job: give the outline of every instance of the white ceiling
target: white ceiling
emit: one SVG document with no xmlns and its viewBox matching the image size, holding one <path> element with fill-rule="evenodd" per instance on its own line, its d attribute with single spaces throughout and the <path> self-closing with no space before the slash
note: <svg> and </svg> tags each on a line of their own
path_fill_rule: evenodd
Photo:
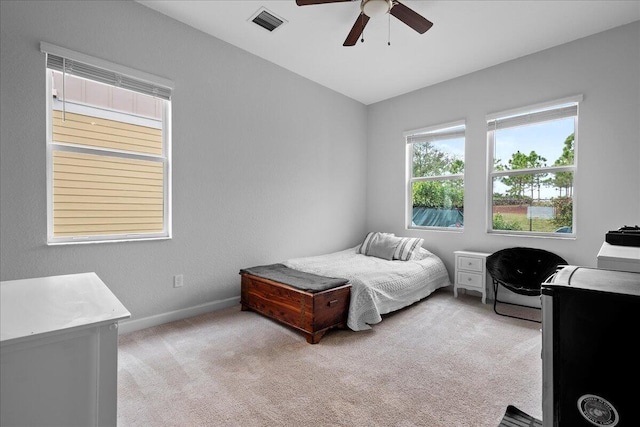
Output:
<svg viewBox="0 0 640 427">
<path fill-rule="evenodd" d="M 463 1 L 400 0 L 404 4 L 435 24 L 422 36 L 391 15 L 371 19 L 365 29 L 365 42 L 352 47 L 342 47 L 343 43 L 360 12 L 360 1 L 304 6 L 297 6 L 294 0 L 242 0 L 176 1 L 136 0 L 142 4 L 367 105 L 593 34 L 640 19 L 640 0 L 627 1 L 527 0 L 493 1 L 487 0 Z M 249 19 L 262 7 L 288 22 L 271 33 L 253 23 Z M 390 34 L 391 46 L 386 45 Z"/>
</svg>

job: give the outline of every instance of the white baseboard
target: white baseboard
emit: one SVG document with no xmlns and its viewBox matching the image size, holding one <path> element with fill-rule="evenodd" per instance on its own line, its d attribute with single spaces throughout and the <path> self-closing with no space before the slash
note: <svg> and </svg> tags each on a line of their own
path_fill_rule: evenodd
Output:
<svg viewBox="0 0 640 427">
<path fill-rule="evenodd" d="M 202 314 L 219 310 L 239 304 L 240 299 L 239 296 L 221 300 L 215 301 L 187 308 L 160 314 L 143 318 L 119 322 L 118 329 L 120 335 L 178 320 L 196 316 Z"/>
</svg>

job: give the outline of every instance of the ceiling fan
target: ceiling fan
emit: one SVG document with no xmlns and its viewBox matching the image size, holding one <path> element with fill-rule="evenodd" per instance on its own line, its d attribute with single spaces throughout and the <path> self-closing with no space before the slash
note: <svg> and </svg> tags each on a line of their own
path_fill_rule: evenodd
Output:
<svg viewBox="0 0 640 427">
<path fill-rule="evenodd" d="M 419 33 L 423 34 L 432 27 L 433 23 L 403 4 L 396 0 L 361 0 L 361 12 L 344 42 L 342 46 L 354 46 L 371 17 L 379 16 L 389 13 Z M 296 4 L 299 6 L 356 1 L 354 0 L 296 0 Z"/>
</svg>

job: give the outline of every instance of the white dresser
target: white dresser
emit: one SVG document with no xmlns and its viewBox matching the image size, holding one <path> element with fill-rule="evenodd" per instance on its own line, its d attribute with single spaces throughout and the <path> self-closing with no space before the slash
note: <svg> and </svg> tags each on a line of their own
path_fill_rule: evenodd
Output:
<svg viewBox="0 0 640 427">
<path fill-rule="evenodd" d="M 454 296 L 457 298 L 459 288 L 480 292 L 482 297 L 482 303 L 486 304 L 486 278 L 487 274 L 486 269 L 486 259 L 491 253 L 467 251 L 454 251 L 455 260 Z"/>
<path fill-rule="evenodd" d="M 1 321 L 0 326 L 0 388 L 0 426 L 83 426 L 117 426 L 117 358 L 118 322 L 131 316 L 127 310 L 95 273 L 77 274 L 0 282 Z"/>
</svg>

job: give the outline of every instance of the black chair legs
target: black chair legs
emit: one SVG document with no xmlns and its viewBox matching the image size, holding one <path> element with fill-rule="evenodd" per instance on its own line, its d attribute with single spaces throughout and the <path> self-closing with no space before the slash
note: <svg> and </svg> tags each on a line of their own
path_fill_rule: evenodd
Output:
<svg viewBox="0 0 640 427">
<path fill-rule="evenodd" d="M 561 257 L 551 252 L 541 249 L 522 247 L 501 249 L 487 257 L 486 262 L 487 271 L 493 279 L 494 289 L 494 312 L 499 315 L 540 323 L 541 321 L 508 314 L 497 311 L 497 303 L 519 306 L 536 310 L 542 310 L 540 308 L 502 301 L 498 300 L 498 289 L 500 285 L 517 294 L 529 296 L 540 296 L 541 284 L 562 265 L 567 265 L 566 261 Z"/>
<path fill-rule="evenodd" d="M 540 311 L 541 311 L 541 308 L 527 306 L 525 305 L 507 302 L 498 300 L 498 293 L 499 283 L 495 280 L 493 281 L 494 289 L 494 301 L 493 308 L 495 313 L 502 316 L 514 318 L 533 322 L 537 323 L 541 323 L 541 320 L 530 319 L 528 318 L 498 312 L 496 307 L 498 302 L 504 304 L 518 306 Z"/>
</svg>

